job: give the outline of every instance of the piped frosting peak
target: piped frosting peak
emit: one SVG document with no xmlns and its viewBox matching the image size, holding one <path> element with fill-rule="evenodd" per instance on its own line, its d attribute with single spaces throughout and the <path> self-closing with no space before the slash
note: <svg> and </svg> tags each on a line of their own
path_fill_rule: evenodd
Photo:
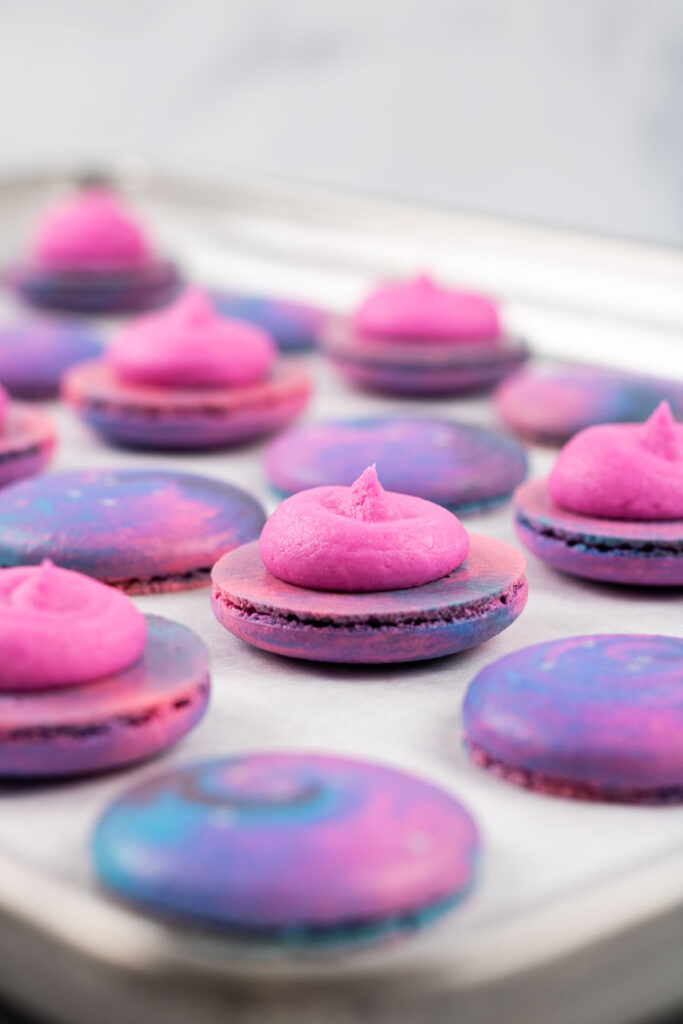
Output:
<svg viewBox="0 0 683 1024">
<path fill-rule="evenodd" d="M 457 518 L 445 508 L 420 498 L 386 491 L 381 487 L 375 466 L 369 466 L 351 487 L 319 487 L 297 493 L 282 503 L 267 521 L 260 538 L 260 553 L 265 567 L 276 577 L 294 585 L 319 590 L 349 592 L 393 590 L 419 586 L 446 576 L 462 563 L 469 548 L 469 537 Z"/>
<path fill-rule="evenodd" d="M 477 293 L 461 291 L 442 286 L 423 271 L 411 280 L 386 284 L 371 292 L 358 308 L 353 317 L 354 329 L 363 337 L 407 342 L 419 340 L 448 343 L 494 343 L 499 340 L 501 329 L 496 305 L 491 299 Z"/>
<path fill-rule="evenodd" d="M 276 357 L 275 344 L 269 335 L 261 329 L 246 322 L 221 317 L 205 292 L 198 288 L 189 288 L 173 303 L 161 311 L 143 316 L 132 321 L 113 339 L 108 355 L 111 365 L 122 380 L 138 384 L 174 388 L 244 386 L 261 382 L 267 377 Z"/>
<path fill-rule="evenodd" d="M 590 427 L 576 434 L 563 448 L 549 477 L 548 486 L 552 498 L 559 506 L 584 515 L 623 520 L 650 521 L 683 519 L 683 424 L 676 423 L 667 402 L 662 402 L 645 423 L 613 424 Z"/>
<path fill-rule="evenodd" d="M 120 269 L 137 268 L 150 262 L 153 257 L 152 248 L 142 228 L 132 217 L 116 194 L 108 189 L 100 187 L 85 190 L 63 201 L 47 213 L 37 228 L 30 255 L 37 264 L 57 270 Z"/>
<path fill-rule="evenodd" d="M 62 687 L 86 682 L 120 671 L 135 662 L 141 656 L 146 640 L 146 620 L 125 594 L 82 574 L 55 566 L 48 560 L 39 565 L 0 570 L 0 689 L 17 691 Z"/>
</svg>

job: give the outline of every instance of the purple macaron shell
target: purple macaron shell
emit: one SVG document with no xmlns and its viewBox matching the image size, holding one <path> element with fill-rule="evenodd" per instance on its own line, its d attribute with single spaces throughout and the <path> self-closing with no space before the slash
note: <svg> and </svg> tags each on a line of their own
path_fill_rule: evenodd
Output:
<svg viewBox="0 0 683 1024">
<path fill-rule="evenodd" d="M 11 268 L 5 275 L 5 281 L 24 301 L 37 308 L 69 313 L 98 314 L 136 313 L 156 308 L 170 301 L 181 288 L 181 278 L 175 265 L 169 262 L 161 261 L 128 270 L 58 270 L 26 264 Z"/>
<path fill-rule="evenodd" d="M 604 582 L 648 586 L 683 586 L 683 520 L 655 522 L 610 520 L 588 517 L 563 509 L 554 503 L 549 493 L 546 480 L 531 480 L 520 486 L 514 496 L 517 533 L 525 547 L 538 557 L 555 568 L 570 574 Z"/>
<path fill-rule="evenodd" d="M 54 428 L 49 418 L 41 411 L 17 402 L 8 403 L 6 418 L 0 433 L 0 488 L 38 473 L 50 462 L 56 444 L 56 437 Z"/>
<path fill-rule="evenodd" d="M 592 425 L 617 422 L 641 422 L 649 417 L 662 400 L 668 401 L 676 418 L 683 419 L 683 381 L 645 377 L 615 371 L 576 366 L 549 371 L 524 370 L 500 386 L 495 397 L 496 410 L 506 427 L 521 436 L 540 443 L 562 444 L 580 430 Z"/>
<path fill-rule="evenodd" d="M 479 844 L 477 829 L 469 814 L 453 797 L 422 780 L 391 768 L 344 758 L 306 753 L 263 753 L 189 765 L 141 783 L 118 799 L 104 814 L 94 833 L 93 850 L 98 879 L 118 896 L 156 912 L 235 929 L 241 933 L 305 939 L 324 936 L 324 930 L 387 925 L 393 932 L 411 927 L 422 912 L 456 903 L 473 884 Z"/>
<path fill-rule="evenodd" d="M 426 395 L 448 395 L 488 389 L 498 383 L 521 365 L 529 355 L 526 345 L 521 339 L 506 335 L 492 345 L 420 341 L 412 342 L 369 339 L 355 335 L 348 320 L 333 317 L 328 319 L 321 336 L 321 347 L 351 382 L 364 389 L 385 393 L 417 396 Z"/>
<path fill-rule="evenodd" d="M 414 495 L 437 502 L 457 512 L 488 506 L 506 499 L 526 475 L 527 463 L 523 449 L 515 442 L 475 426 L 435 419 L 411 417 L 372 418 L 304 424 L 293 428 L 271 443 L 265 453 L 266 473 L 272 485 L 281 493 L 288 495 L 307 488 L 328 485 L 351 485 L 369 464 L 377 463 L 385 490 Z"/>
<path fill-rule="evenodd" d="M 156 616 L 149 616 L 146 647 L 140 659 L 127 669 L 87 684 L 50 690 L 0 694 L 0 777 L 54 777 L 96 772 L 134 762 L 162 751 L 190 731 L 203 715 L 209 696 L 208 654 L 201 640 L 189 628 Z"/>
<path fill-rule="evenodd" d="M 303 367 L 290 364 L 276 368 L 272 376 L 261 384 L 230 388 L 165 388 L 121 382 L 103 359 L 74 367 L 63 379 L 63 394 L 87 423 L 108 441 L 127 447 L 164 450 L 205 450 L 239 444 L 274 432 L 288 424 L 302 412 L 311 396 L 311 381 L 308 371 Z"/>
<path fill-rule="evenodd" d="M 73 569 L 136 593 L 186 589 L 207 584 L 211 567 L 223 553 L 258 536 L 266 519 L 262 509 L 255 500 L 239 488 L 205 476 L 154 470 L 95 470 L 51 474 L 10 486 L 0 492 L 0 566 L 36 564 L 47 558 L 64 567 Z"/>
<path fill-rule="evenodd" d="M 466 741 L 476 761 L 517 784 L 561 795 L 613 799 L 683 799 L 683 639 L 670 637 L 630 635 L 577 636 L 524 648 L 487 665 L 469 685 L 463 708 Z"/>
<path fill-rule="evenodd" d="M 61 377 L 66 370 L 78 363 L 95 357 L 103 350 L 100 340 L 88 326 L 64 320 L 37 318 L 0 326 L 0 382 L 13 396 L 29 399 L 42 399 L 56 396 L 59 392 Z"/>
<path fill-rule="evenodd" d="M 244 320 L 262 328 L 274 339 L 282 352 L 293 352 L 311 348 L 315 344 L 326 316 L 320 309 L 300 302 L 268 296 L 222 291 L 213 291 L 211 296 L 216 309 L 222 316 Z"/>
<path fill-rule="evenodd" d="M 226 629 L 251 645 L 288 657 L 344 663 L 385 663 L 414 661 L 447 655 L 478 645 L 507 628 L 521 613 L 528 599 L 524 557 L 514 547 L 490 538 L 470 533 L 471 548 L 464 563 L 447 577 L 416 588 L 362 594 L 328 593 L 290 585 L 270 574 L 261 563 L 257 542 L 246 545 L 221 558 L 213 569 L 212 607 L 217 618 Z"/>
</svg>

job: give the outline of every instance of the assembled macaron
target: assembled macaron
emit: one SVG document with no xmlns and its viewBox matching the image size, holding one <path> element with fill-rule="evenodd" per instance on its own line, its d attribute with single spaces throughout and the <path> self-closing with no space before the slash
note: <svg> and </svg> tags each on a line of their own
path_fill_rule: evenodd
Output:
<svg viewBox="0 0 683 1024">
<path fill-rule="evenodd" d="M 453 797 L 425 781 L 389 767 L 344 758 L 305 753 L 257 753 L 184 766 L 142 782 L 123 795 L 104 813 L 94 832 L 92 850 L 97 877 L 110 893 L 137 907 L 177 922 L 226 929 L 236 938 L 298 948 L 342 947 L 389 940 L 406 934 L 442 915 L 462 900 L 473 886 L 479 853 L 479 836 L 471 816 Z"/>
<path fill-rule="evenodd" d="M 209 695 L 208 655 L 200 639 L 188 628 L 155 616 L 143 616 L 125 594 L 79 573 L 57 567 L 48 561 L 39 566 L 24 566 L 0 570 L 0 776 L 31 778 L 86 774 L 135 762 L 161 751 L 187 733 L 203 715 Z"/>
<path fill-rule="evenodd" d="M 501 324 L 497 306 L 493 300 L 477 293 L 459 291 L 440 285 L 424 273 L 412 280 L 384 285 L 372 292 L 349 318 L 331 317 L 322 331 L 321 346 L 341 372 L 354 384 L 373 391 L 407 395 L 446 395 L 482 390 L 493 387 L 527 358 L 527 347 L 520 339 L 505 332 Z"/>
<path fill-rule="evenodd" d="M 164 310 L 135 319 L 122 328 L 112 341 L 104 358 L 79 365 L 64 376 L 62 393 L 87 423 L 109 442 L 130 447 L 154 449 L 202 450 L 238 444 L 269 434 L 290 422 L 302 411 L 310 396 L 311 384 L 308 372 L 300 366 L 278 364 L 274 341 L 261 329 L 243 321 L 229 320 L 219 315 L 205 293 L 195 288 L 189 289 Z"/>
<path fill-rule="evenodd" d="M 211 566 L 224 552 L 258 537 L 266 516 L 257 501 L 239 488 L 206 476 L 158 470 L 125 469 L 60 472 L 18 483 L 0 491 L 0 567 L 37 564 L 46 558 L 135 594 L 185 590 L 209 584 Z"/>
<path fill-rule="evenodd" d="M 315 346 L 326 316 L 319 308 L 294 300 L 238 292 L 212 291 L 211 296 L 218 312 L 223 316 L 248 322 L 262 329 L 274 339 L 281 352 L 286 353 L 308 350 Z"/>
<path fill-rule="evenodd" d="M 37 227 L 24 262 L 8 271 L 7 281 L 24 300 L 35 306 L 69 312 L 99 314 L 132 312 L 153 308 L 169 300 L 179 287 L 179 276 L 175 265 L 156 254 L 143 228 L 127 210 L 121 198 L 109 188 L 100 185 L 86 188 L 61 201 L 44 215 Z"/>
<path fill-rule="evenodd" d="M 0 384 L 0 487 L 39 473 L 47 464 L 52 456 L 56 443 L 56 435 L 50 419 L 41 411 L 24 404 L 11 401 L 5 390 Z"/>
<path fill-rule="evenodd" d="M 648 418 L 662 400 L 668 401 L 675 416 L 683 420 L 683 380 L 677 381 L 670 378 L 657 378 L 602 368 L 582 366 L 567 366 L 550 369 L 525 368 L 500 385 L 495 394 L 495 404 L 499 417 L 506 428 L 524 439 L 542 444 L 560 445 L 585 428 L 603 423 L 640 422 Z"/>
<path fill-rule="evenodd" d="M 683 639 L 673 637 L 638 635 L 596 635 L 565 638 L 520 649 L 486 666 L 470 684 L 462 707 L 466 745 L 473 760 L 506 781 L 543 793 L 573 798 L 633 802 L 683 801 Z"/>
<path fill-rule="evenodd" d="M 445 506 L 458 515 L 488 509 L 510 498 L 513 491 L 526 476 L 527 462 L 523 449 L 514 441 L 476 426 L 447 420 L 406 416 L 393 416 L 306 423 L 292 427 L 270 443 L 265 452 L 266 476 L 279 495 L 286 496 L 308 488 L 329 485 L 351 485 L 370 462 L 381 465 L 383 484 L 387 490 L 413 495 Z"/>
<path fill-rule="evenodd" d="M 217 619 L 231 632 L 252 645 L 286 656 L 333 662 L 383 663 L 419 660 L 453 653 L 483 642 L 509 626 L 523 610 L 527 596 L 524 557 L 504 542 L 468 533 L 451 511 L 424 499 L 383 490 L 374 467 L 369 467 L 351 487 L 320 487 L 298 493 L 281 504 L 266 523 L 258 543 L 246 544 L 220 559 L 213 570 L 212 606 Z"/>
<path fill-rule="evenodd" d="M 34 316 L 3 323 L 0 327 L 0 382 L 14 397 L 31 400 L 54 398 L 59 394 L 61 378 L 65 371 L 77 363 L 97 357 L 102 351 L 102 343 L 96 332 L 87 325 L 76 321 L 53 317 Z"/>
<path fill-rule="evenodd" d="M 547 480 L 530 480 L 515 491 L 516 530 L 524 545 L 542 560 L 566 573 L 612 583 L 654 586 L 683 586 L 683 424 L 676 424 L 667 403 L 662 403 L 644 424 L 614 424 L 591 427 L 575 435 L 561 451 Z"/>
</svg>

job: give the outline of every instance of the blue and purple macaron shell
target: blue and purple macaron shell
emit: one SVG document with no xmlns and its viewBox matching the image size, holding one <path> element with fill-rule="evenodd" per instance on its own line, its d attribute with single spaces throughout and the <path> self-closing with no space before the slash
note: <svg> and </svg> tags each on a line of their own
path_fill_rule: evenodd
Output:
<svg viewBox="0 0 683 1024">
<path fill-rule="evenodd" d="M 663 400 L 667 400 L 675 417 L 683 420 L 683 381 L 643 376 L 593 367 L 568 366 L 550 370 L 524 370 L 502 384 L 495 394 L 496 409 L 503 424 L 515 434 L 534 442 L 557 445 L 562 444 L 579 431 L 593 425 L 608 423 L 645 421 Z"/>
<path fill-rule="evenodd" d="M 0 429 L 0 489 L 41 472 L 48 464 L 53 454 L 56 444 L 56 435 L 54 427 L 48 416 L 41 410 L 24 403 L 9 402 Z"/>
<path fill-rule="evenodd" d="M 71 367 L 81 362 L 95 358 L 102 353 L 102 344 L 97 334 L 87 325 L 64 319 L 36 317 L 0 325 L 0 382 L 13 396 L 28 399 L 44 399 L 54 397 L 59 393 L 61 376 Z"/>
<path fill-rule="evenodd" d="M 683 801 L 683 638 L 620 634 L 572 637 L 524 648 L 487 665 L 470 684 L 463 707 L 465 738 L 473 760 L 508 781 L 544 793 L 579 798 L 627 801 Z"/>
<path fill-rule="evenodd" d="M 266 475 L 278 494 L 286 496 L 307 488 L 326 485 L 351 485 L 370 462 L 381 466 L 383 485 L 389 491 L 414 495 L 442 504 L 458 514 L 487 508 L 506 500 L 527 475 L 527 460 L 523 449 L 514 441 L 476 426 L 440 419 L 412 417 L 377 417 L 302 424 L 292 428 L 270 443 L 265 454 Z"/>
<path fill-rule="evenodd" d="M 450 795 L 418 778 L 387 767 L 344 758 L 305 753 L 261 753 L 189 765 L 141 783 L 118 799 L 104 814 L 95 830 L 92 848 L 97 879 L 115 896 L 164 917 L 227 929 L 241 937 L 302 945 L 377 940 L 407 932 L 457 904 L 473 885 L 479 846 L 477 830 L 468 812 Z"/>
<path fill-rule="evenodd" d="M 97 470 L 56 473 L 12 485 L 0 492 L 0 566 L 39 564 L 45 558 L 135 593 L 181 590 L 208 584 L 212 566 L 223 553 L 258 536 L 266 518 L 259 502 L 237 487 L 206 476 L 157 470 L 126 469 L 109 471 Z"/>
<path fill-rule="evenodd" d="M 262 328 L 273 337 L 282 352 L 296 352 L 312 348 L 316 343 L 325 315 L 320 309 L 307 304 L 287 299 L 235 292 L 213 291 L 212 298 L 219 313 L 224 316 L 247 321 Z"/>
<path fill-rule="evenodd" d="M 155 755 L 178 741 L 195 726 L 204 714 L 209 696 L 208 654 L 201 640 L 186 627 L 157 616 L 147 616 L 147 644 L 141 658 L 128 668 L 88 683 L 63 688 L 0 694 L 0 778 L 45 778 L 89 774 L 123 766 Z"/>
</svg>

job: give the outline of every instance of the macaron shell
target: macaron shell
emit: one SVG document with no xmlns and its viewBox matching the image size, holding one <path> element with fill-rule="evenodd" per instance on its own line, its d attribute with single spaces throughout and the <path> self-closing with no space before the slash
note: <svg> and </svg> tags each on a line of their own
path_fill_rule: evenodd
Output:
<svg viewBox="0 0 683 1024">
<path fill-rule="evenodd" d="M 504 500 L 526 476 L 527 462 L 523 449 L 515 442 L 475 426 L 428 418 L 379 417 L 363 419 L 302 424 L 291 429 L 269 444 L 265 454 L 266 475 L 279 493 L 287 495 L 312 487 L 328 485 L 350 485 L 369 464 L 375 463 L 379 468 L 385 490 L 413 495 L 437 502 L 458 513 L 488 506 Z"/>
<path fill-rule="evenodd" d="M 605 423 L 645 421 L 662 400 L 668 400 L 676 418 L 683 419 L 683 381 L 652 378 L 586 367 L 567 367 L 552 371 L 524 370 L 502 384 L 495 394 L 496 410 L 502 422 L 513 432 L 536 442 L 560 445 L 585 427 Z"/>
<path fill-rule="evenodd" d="M 95 772 L 129 763 L 151 756 L 174 743 L 190 730 L 203 715 L 209 696 L 208 655 L 201 640 L 189 628 L 156 616 L 147 616 L 147 644 L 142 657 L 128 669 L 83 685 L 18 694 L 0 693 L 0 775 L 8 777 L 50 777 Z"/>
<path fill-rule="evenodd" d="M 75 366 L 63 379 L 63 395 L 89 425 L 109 441 L 128 447 L 159 450 L 205 450 L 238 444 L 269 434 L 288 424 L 303 411 L 310 397 L 312 385 L 309 373 L 303 366 L 291 365 L 276 367 L 271 376 L 261 384 L 228 388 L 165 388 L 121 382 L 103 359 Z"/>
<path fill-rule="evenodd" d="M 683 639 L 669 637 L 626 635 L 571 637 L 518 650 L 485 667 L 468 687 L 463 710 L 465 734 L 468 744 L 510 771 L 509 779 L 541 789 L 545 780 L 562 784 L 571 796 L 571 787 L 587 787 L 596 795 L 631 798 L 636 794 L 670 795 L 677 789 L 683 800 L 683 745 L 679 742 L 683 731 Z"/>
<path fill-rule="evenodd" d="M 266 330 L 274 338 L 282 353 L 300 351 L 313 347 L 325 318 L 325 314 L 317 308 L 294 301 L 265 296 L 223 292 L 211 292 L 214 304 L 221 315 L 245 320 Z"/>
<path fill-rule="evenodd" d="M 416 588 L 361 594 L 326 593 L 289 585 L 268 573 L 260 559 L 257 543 L 247 544 L 220 559 L 213 571 L 212 607 L 217 618 L 230 632 L 254 646 L 289 657 L 345 663 L 385 663 L 421 660 L 453 653 L 479 644 L 507 628 L 523 610 L 527 596 L 524 556 L 504 542 L 470 533 L 470 550 L 464 563 L 446 578 Z"/>
<path fill-rule="evenodd" d="M 206 585 L 212 564 L 226 551 L 258 536 L 266 518 L 258 502 L 237 487 L 204 476 L 151 470 L 89 471 L 52 474 L 14 485 L 0 492 L 0 566 L 36 564 L 49 557 L 58 565 L 77 570 L 136 594 Z"/>
<path fill-rule="evenodd" d="M 38 319 L 0 326 L 0 383 L 15 397 L 30 399 L 40 399 L 52 397 L 59 393 L 60 380 L 64 372 L 75 364 L 95 357 L 102 351 L 102 344 L 89 328 L 68 321 Z"/>
<path fill-rule="evenodd" d="M 0 436 L 0 488 L 41 472 L 50 461 L 56 445 L 56 434 L 51 421 L 43 412 L 21 403 L 13 402 L 8 404 L 6 418 Z"/>
<path fill-rule="evenodd" d="M 103 816 L 93 837 L 95 867 L 101 882 L 120 897 L 160 913 L 268 937 L 320 938 L 326 928 L 373 926 L 387 920 L 396 932 L 407 925 L 403 917 L 459 898 L 471 887 L 478 848 L 477 830 L 468 813 L 451 796 L 416 778 L 382 766 L 322 755 L 269 753 L 190 765 L 145 782 L 121 797 Z"/>
<path fill-rule="evenodd" d="M 532 480 L 521 485 L 514 494 L 516 532 L 525 547 L 548 564 L 561 571 L 599 581 L 646 586 L 683 586 L 683 520 L 660 522 L 626 521 L 592 518 L 567 511 L 556 505 L 549 494 L 546 480 Z"/>
</svg>

